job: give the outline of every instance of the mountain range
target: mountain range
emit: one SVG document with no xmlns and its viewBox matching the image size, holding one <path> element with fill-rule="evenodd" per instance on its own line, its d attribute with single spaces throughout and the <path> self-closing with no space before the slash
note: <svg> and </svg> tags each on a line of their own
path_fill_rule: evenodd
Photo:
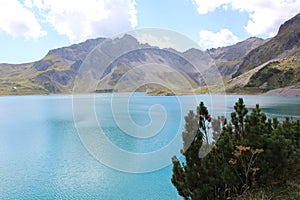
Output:
<svg viewBox="0 0 300 200">
<path fill-rule="evenodd" d="M 0 64 L 0 95 L 48 94 L 53 93 L 72 93 L 76 79 L 88 77 L 98 84 L 82 92 L 102 92 L 111 91 L 116 88 L 136 89 L 142 91 L 149 90 L 159 90 L 164 87 L 174 86 L 184 92 L 188 90 L 203 92 L 205 87 L 220 84 L 220 79 L 227 92 L 236 93 L 264 93 L 272 95 L 300 96 L 300 13 L 280 26 L 277 36 L 265 40 L 260 38 L 252 37 L 231 46 L 209 49 L 205 51 L 194 48 L 181 52 L 171 48 L 164 49 L 146 44 L 142 44 L 133 36 L 126 34 L 121 37 L 112 39 L 108 38 L 91 39 L 84 42 L 66 47 L 50 50 L 44 58 L 35 62 L 20 64 Z M 136 85 L 142 86 L 138 88 L 129 88 Z"/>
</svg>

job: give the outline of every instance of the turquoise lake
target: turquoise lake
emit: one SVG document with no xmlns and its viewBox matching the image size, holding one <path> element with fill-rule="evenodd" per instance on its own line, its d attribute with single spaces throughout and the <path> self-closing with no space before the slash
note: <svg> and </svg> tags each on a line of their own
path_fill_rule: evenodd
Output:
<svg viewBox="0 0 300 200">
<path fill-rule="evenodd" d="M 130 200 L 141 199 L 181 199 L 176 190 L 171 183 L 172 167 L 169 163 L 172 155 L 179 153 L 182 142 L 175 139 L 182 133 L 184 123 L 183 118 L 191 108 L 195 111 L 195 105 L 202 101 L 217 113 L 224 114 L 228 117 L 233 110 L 233 106 L 239 97 L 238 95 L 219 96 L 201 95 L 194 97 L 189 96 L 175 97 L 148 97 L 141 93 L 137 93 L 126 99 L 126 94 L 113 97 L 109 94 L 95 94 L 93 115 L 97 117 L 97 122 L 112 145 L 132 154 L 145 154 L 158 151 L 174 142 L 174 152 L 168 152 L 166 158 L 158 156 L 153 161 L 146 164 L 137 161 L 133 163 L 125 157 L 116 156 L 106 149 L 104 144 L 97 149 L 100 159 L 95 158 L 86 147 L 76 128 L 85 126 L 91 132 L 98 130 L 88 126 L 89 117 L 81 115 L 81 111 L 85 111 L 85 106 L 90 103 L 88 95 L 77 95 L 75 100 L 81 104 L 74 104 L 74 99 L 72 95 L 28 96 L 12 96 L 0 97 L 0 199 L 126 199 Z M 249 108 L 253 108 L 257 102 L 264 112 L 270 117 L 277 116 L 282 120 L 287 116 L 300 120 L 300 98 L 277 97 L 246 95 L 242 97 Z M 139 134 L 138 130 L 143 130 L 140 136 L 146 138 L 135 138 L 126 127 L 137 128 L 131 131 Z M 78 118 L 78 124 L 74 123 L 74 115 Z M 147 127 L 150 123 L 157 123 L 156 125 Z M 106 163 L 102 164 L 102 155 Z M 160 162 L 167 163 L 160 166 Z M 153 136 L 151 131 L 156 131 Z M 124 168 L 118 170 L 118 166 Z M 134 171 L 138 173 L 128 173 Z"/>
</svg>

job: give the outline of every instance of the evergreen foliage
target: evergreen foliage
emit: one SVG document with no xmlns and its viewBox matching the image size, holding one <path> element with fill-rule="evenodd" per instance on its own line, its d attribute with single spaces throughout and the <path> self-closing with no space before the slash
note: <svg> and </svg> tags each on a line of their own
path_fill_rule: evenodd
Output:
<svg viewBox="0 0 300 200">
<path fill-rule="evenodd" d="M 239 99 L 234 106 L 235 111 L 231 115 L 231 122 L 227 123 L 224 117 L 220 117 L 217 119 L 211 119 L 207 109 L 202 102 L 198 106 L 196 116 L 191 110 L 185 118 L 185 130 L 182 135 L 184 144 L 182 151 L 185 161 L 181 162 L 175 157 L 172 158 L 173 164 L 173 175 L 171 180 L 180 195 L 186 199 L 226 199 L 247 194 L 251 196 L 251 192 L 261 188 L 270 188 L 279 186 L 284 184 L 288 181 L 300 178 L 300 144 L 299 140 L 300 136 L 300 125 L 299 121 L 293 121 L 288 118 L 281 122 L 276 118 L 268 120 L 257 104 L 249 115 L 248 110 L 244 104 L 243 99 Z M 208 136 L 209 132 L 214 134 L 214 142 L 209 142 Z M 210 151 L 206 156 L 202 156 L 203 149 L 209 149 Z"/>
</svg>

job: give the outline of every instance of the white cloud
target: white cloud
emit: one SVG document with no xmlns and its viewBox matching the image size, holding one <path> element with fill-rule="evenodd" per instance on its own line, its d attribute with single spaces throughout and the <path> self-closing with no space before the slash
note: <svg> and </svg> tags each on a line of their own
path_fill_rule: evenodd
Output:
<svg viewBox="0 0 300 200">
<path fill-rule="evenodd" d="M 24 0 L 24 2 L 23 3 L 26 8 L 31 9 L 33 5 L 32 6 L 32 1 L 30 0 Z"/>
<path fill-rule="evenodd" d="M 131 35 L 137 39 L 140 43 L 145 44 L 149 44 L 149 45 L 158 47 L 163 48 L 172 48 L 178 51 L 184 52 L 185 51 L 191 48 L 200 48 L 198 44 L 197 43 L 186 36 L 174 31 L 170 30 L 163 29 L 157 28 L 143 28 L 145 29 L 141 29 L 135 30 L 129 33 Z"/>
<path fill-rule="evenodd" d="M 16 0 L 12 0 L 6 1 L 1 0 L 0 3 L 0 29 L 16 38 L 17 37 L 23 37 L 26 39 L 31 39 L 38 38 L 47 34 L 46 31 L 43 31 L 41 25 L 40 25 L 38 20 L 31 11 L 30 11 L 23 6 L 20 2 Z M 30 5 L 27 1 L 27 6 Z"/>
<path fill-rule="evenodd" d="M 153 35 L 144 33 L 143 34 L 136 36 L 135 36 L 140 43 L 145 44 L 147 43 L 148 44 L 152 46 L 155 46 L 161 48 L 172 48 L 177 49 L 179 48 L 175 45 L 177 44 L 172 43 L 170 37 L 166 36 L 161 36 L 157 37 Z"/>
<path fill-rule="evenodd" d="M 138 23 L 136 15 L 137 15 L 136 2 L 135 0 L 132 0 L 130 4 L 129 3 L 130 12 L 129 10 L 130 18 L 131 26 L 134 27 L 136 27 Z"/>
<path fill-rule="evenodd" d="M 226 4 L 231 2 L 231 0 L 192 0 L 192 4 L 193 3 L 195 7 L 196 5 L 197 11 L 201 14 L 206 14 L 213 11 L 217 8 L 225 6 L 224 8 L 226 8 Z"/>
<path fill-rule="evenodd" d="M 135 6 L 135 0 L 84 0 L 86 1 L 78 0 L 37 0 L 31 0 L 33 5 L 38 8 L 40 12 L 44 17 L 47 23 L 50 23 L 59 34 L 66 35 L 71 41 L 85 39 L 93 37 L 106 36 L 111 36 L 126 31 L 130 30 L 137 25 L 137 21 L 136 16 L 137 12 Z"/>
<path fill-rule="evenodd" d="M 238 42 L 238 37 L 233 34 L 230 30 L 226 29 L 221 29 L 220 31 L 216 33 L 206 30 L 200 31 L 199 36 L 200 34 L 200 40 L 199 44 L 201 48 L 205 49 L 221 47 L 231 45 Z"/>
<path fill-rule="evenodd" d="M 202 0 L 192 0 L 193 4 L 196 6 L 197 10 L 200 14 L 206 14 L 215 10 L 218 8 L 226 10 L 227 9 L 237 10 L 243 12 L 249 12 L 249 19 L 247 23 L 244 27 L 249 34 L 254 35 L 261 35 L 274 36 L 276 33 L 280 25 L 284 22 L 298 13 L 300 9 L 300 0 L 237 0 L 218 0 L 214 1 Z"/>
</svg>

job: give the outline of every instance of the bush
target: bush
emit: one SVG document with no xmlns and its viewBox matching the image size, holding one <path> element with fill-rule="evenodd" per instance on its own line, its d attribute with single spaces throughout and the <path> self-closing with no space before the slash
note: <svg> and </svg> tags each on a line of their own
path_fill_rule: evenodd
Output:
<svg viewBox="0 0 300 200">
<path fill-rule="evenodd" d="M 299 144 L 300 132 L 300 125 L 299 121 L 291 121 L 288 117 L 284 122 L 279 122 L 276 118 L 272 119 L 267 119 L 266 115 L 262 112 L 257 104 L 250 115 L 241 98 L 234 106 L 235 111 L 231 115 L 231 122 L 227 123 L 224 118 L 212 119 L 208 113 L 207 109 L 202 102 L 197 109 L 197 116 L 191 110 L 185 118 L 186 123 L 185 130 L 182 135 L 184 144 L 182 151 L 185 161 L 181 162 L 175 157 L 172 158 L 173 164 L 173 173 L 171 181 L 177 189 L 178 193 L 186 199 L 226 199 L 250 193 L 260 188 L 270 188 L 285 184 L 289 180 L 299 177 L 300 171 L 300 148 Z M 208 135 L 210 133 L 214 134 L 214 142 L 209 142 Z M 207 150 L 211 151 L 206 156 Z"/>
</svg>

